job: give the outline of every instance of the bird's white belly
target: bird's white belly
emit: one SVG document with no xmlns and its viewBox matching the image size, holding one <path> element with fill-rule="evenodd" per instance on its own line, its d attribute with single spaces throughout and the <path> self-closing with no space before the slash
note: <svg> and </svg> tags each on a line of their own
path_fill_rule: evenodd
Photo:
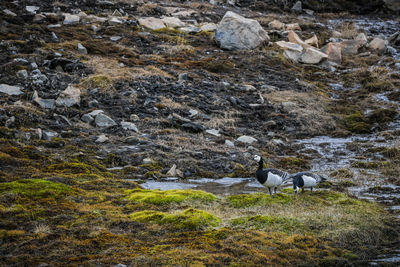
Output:
<svg viewBox="0 0 400 267">
<path fill-rule="evenodd" d="M 274 174 L 270 172 L 268 173 L 268 177 L 266 181 L 263 185 L 266 187 L 274 187 L 278 186 L 282 184 L 282 178 L 278 175 Z"/>
<path fill-rule="evenodd" d="M 302 176 L 302 177 L 304 181 L 304 187 L 315 187 L 317 183 L 316 181 L 317 180 L 309 176 L 305 175 Z"/>
</svg>

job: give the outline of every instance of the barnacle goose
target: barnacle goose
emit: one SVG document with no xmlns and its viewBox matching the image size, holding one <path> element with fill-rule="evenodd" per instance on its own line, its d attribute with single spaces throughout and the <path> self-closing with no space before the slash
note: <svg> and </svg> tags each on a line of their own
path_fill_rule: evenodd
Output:
<svg viewBox="0 0 400 267">
<path fill-rule="evenodd" d="M 328 179 L 327 178 L 321 175 L 308 172 L 300 172 L 295 174 L 294 173 L 291 177 L 293 180 L 293 188 L 295 191 L 295 193 L 298 193 L 299 188 L 302 188 L 302 192 L 304 192 L 304 188 L 310 188 L 312 193 L 313 187 L 314 187 L 319 183 L 324 181 Z"/>
</svg>

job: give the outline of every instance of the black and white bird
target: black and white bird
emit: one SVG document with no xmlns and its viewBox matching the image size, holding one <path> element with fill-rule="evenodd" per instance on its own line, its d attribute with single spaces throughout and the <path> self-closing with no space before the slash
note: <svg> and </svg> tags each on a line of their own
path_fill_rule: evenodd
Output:
<svg viewBox="0 0 400 267">
<path fill-rule="evenodd" d="M 312 193 L 313 187 L 314 187 L 319 183 L 324 181 L 328 179 L 327 178 L 321 175 L 308 172 L 301 172 L 291 175 L 291 177 L 293 180 L 293 188 L 295 191 L 295 193 L 299 193 L 298 192 L 301 187 L 303 193 L 305 188 L 310 188 Z"/>
<path fill-rule="evenodd" d="M 268 188 L 269 190 L 270 195 L 272 195 L 272 190 L 270 189 L 274 188 L 274 192 L 276 195 L 276 191 L 279 186 L 285 181 L 290 178 L 290 174 L 286 172 L 277 169 L 271 168 L 263 169 L 263 160 L 261 156 L 255 154 L 254 159 L 254 160 L 258 162 L 259 166 L 256 172 L 256 177 L 259 183 Z"/>
</svg>

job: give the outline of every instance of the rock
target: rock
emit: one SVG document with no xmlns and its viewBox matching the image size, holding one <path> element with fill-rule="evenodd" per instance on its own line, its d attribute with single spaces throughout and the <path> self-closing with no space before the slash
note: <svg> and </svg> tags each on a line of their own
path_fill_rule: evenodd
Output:
<svg viewBox="0 0 400 267">
<path fill-rule="evenodd" d="M 51 32 L 52 39 L 54 42 L 58 42 L 59 40 L 58 36 L 53 32 Z"/>
<path fill-rule="evenodd" d="M 39 69 L 36 69 L 31 72 L 30 80 L 31 84 L 35 86 L 36 87 L 42 87 L 48 82 L 48 78 L 43 74 L 41 72 Z"/>
<path fill-rule="evenodd" d="M 183 26 L 187 25 L 178 18 L 176 17 L 166 17 L 162 18 L 162 21 L 167 27 L 172 28 L 185 27 Z"/>
<path fill-rule="evenodd" d="M 93 32 L 97 33 L 101 28 L 100 27 L 96 25 L 92 25 L 90 28 Z"/>
<path fill-rule="evenodd" d="M 78 24 L 80 20 L 80 17 L 78 15 L 74 15 L 67 13 L 64 14 L 64 19 L 63 24 L 69 25 L 74 24 Z"/>
<path fill-rule="evenodd" d="M 9 95 L 19 95 L 23 94 L 20 87 L 18 86 L 13 86 L 5 84 L 0 84 L 0 93 L 3 93 Z"/>
<path fill-rule="evenodd" d="M 130 116 L 130 120 L 133 121 L 139 121 L 139 119 L 138 115 L 134 114 L 131 114 Z"/>
<path fill-rule="evenodd" d="M 117 264 L 112 267 L 127 267 L 127 265 L 121 264 Z"/>
<path fill-rule="evenodd" d="M 198 115 L 199 112 L 197 110 L 191 109 L 189 111 L 190 115 L 188 116 L 191 117 L 191 118 L 197 115 Z"/>
<path fill-rule="evenodd" d="M 299 24 L 297 23 L 293 23 L 291 24 L 286 24 L 286 26 L 285 26 L 287 31 L 294 31 L 296 30 L 301 31 L 301 28 Z"/>
<path fill-rule="evenodd" d="M 5 15 L 16 17 L 17 15 L 17 14 L 7 9 L 4 9 L 3 12 Z"/>
<path fill-rule="evenodd" d="M 79 53 L 84 54 L 88 54 L 87 49 L 80 43 L 78 43 L 78 47 L 77 48 Z"/>
<path fill-rule="evenodd" d="M 217 24 L 213 23 L 207 23 L 203 24 L 200 28 L 201 31 L 209 32 L 213 32 L 216 31 L 217 27 Z"/>
<path fill-rule="evenodd" d="M 15 122 L 15 116 L 13 116 L 8 119 L 7 120 L 5 123 L 5 127 L 10 128 Z"/>
<path fill-rule="evenodd" d="M 98 114 L 103 113 L 105 112 L 102 110 L 94 110 L 91 112 L 87 114 L 93 117 L 96 117 Z"/>
<path fill-rule="evenodd" d="M 34 70 L 38 69 L 38 65 L 34 62 L 30 63 L 30 67 L 29 65 L 30 70 Z"/>
<path fill-rule="evenodd" d="M 35 132 L 36 138 L 40 140 L 41 138 L 42 140 L 43 133 L 41 128 L 37 128 L 36 130 L 35 128 Z"/>
<path fill-rule="evenodd" d="M 42 136 L 44 140 L 50 141 L 54 138 L 58 136 L 58 133 L 57 132 L 49 131 L 42 131 Z"/>
<path fill-rule="evenodd" d="M 108 141 L 109 138 L 105 135 L 103 134 L 99 136 L 98 137 L 95 142 L 99 143 L 103 143 L 107 141 Z"/>
<path fill-rule="evenodd" d="M 81 120 L 85 122 L 90 123 L 93 121 L 94 121 L 94 119 L 91 115 L 87 114 L 84 114 L 81 118 Z"/>
<path fill-rule="evenodd" d="M 56 28 L 60 28 L 61 26 L 61 24 L 49 24 L 51 25 L 47 25 L 47 28 L 51 29 Z"/>
<path fill-rule="evenodd" d="M 205 131 L 205 132 L 209 134 L 217 137 L 221 136 L 221 135 L 218 130 L 214 129 L 209 129 Z"/>
<path fill-rule="evenodd" d="M 234 143 L 233 142 L 229 140 L 225 140 L 225 146 L 231 147 L 235 147 Z"/>
<path fill-rule="evenodd" d="M 400 71 L 400 63 L 395 63 L 394 66 L 395 69 Z"/>
<path fill-rule="evenodd" d="M 269 28 L 275 30 L 284 30 L 285 26 L 286 25 L 278 20 L 274 20 L 272 21 L 268 24 L 268 26 Z"/>
<path fill-rule="evenodd" d="M 116 42 L 122 39 L 122 37 L 120 36 L 111 36 L 110 39 L 111 41 Z"/>
<path fill-rule="evenodd" d="M 391 35 L 388 39 L 389 44 L 394 45 L 400 45 L 400 33 L 399 31 Z"/>
<path fill-rule="evenodd" d="M 141 26 L 148 28 L 152 30 L 156 30 L 161 29 L 166 27 L 166 26 L 163 21 L 163 20 L 157 18 L 151 17 L 148 17 L 144 18 L 139 18 L 138 21 Z"/>
<path fill-rule="evenodd" d="M 82 19 L 86 22 L 89 23 L 103 23 L 107 21 L 108 19 L 103 17 L 99 17 L 94 15 L 89 15 Z M 119 21 L 116 21 L 116 24 L 122 24 L 124 22 L 122 21 L 121 21 L 122 23 L 119 23 Z"/>
<path fill-rule="evenodd" d="M 47 17 L 41 14 L 36 14 L 33 19 L 34 22 L 38 22 L 43 20 Z"/>
<path fill-rule="evenodd" d="M 17 75 L 17 77 L 23 79 L 27 79 L 28 77 L 28 72 L 25 70 L 20 70 L 16 73 Z"/>
<path fill-rule="evenodd" d="M 341 53 L 342 48 L 341 44 L 335 43 L 330 42 L 321 49 L 322 52 L 328 55 L 328 60 L 338 64 L 341 64 L 342 60 L 342 51 Z"/>
<path fill-rule="evenodd" d="M 170 14 L 175 17 L 180 17 L 184 18 L 189 17 L 196 13 L 196 11 L 192 10 L 182 10 L 184 11 L 180 11 Z"/>
<path fill-rule="evenodd" d="M 383 3 L 384 1 L 386 7 L 392 11 L 399 12 L 400 10 L 400 1 L 398 0 L 383 0 Z"/>
<path fill-rule="evenodd" d="M 247 92 L 253 92 L 257 90 L 253 85 L 247 84 L 245 84 L 241 86 L 240 89 Z"/>
<path fill-rule="evenodd" d="M 33 14 L 36 14 L 36 10 L 37 11 L 41 8 L 37 6 L 26 6 L 26 11 Z"/>
<path fill-rule="evenodd" d="M 319 48 L 318 39 L 316 35 L 314 33 L 313 37 L 310 38 L 306 40 L 305 41 L 306 44 Z"/>
<path fill-rule="evenodd" d="M 308 64 L 316 64 L 320 63 L 323 59 L 327 58 L 328 56 L 324 53 L 315 48 L 306 48 L 304 52 L 302 54 L 299 59 L 299 63 L 300 62 Z"/>
<path fill-rule="evenodd" d="M 267 33 L 260 25 L 256 20 L 251 19 L 247 19 L 233 12 L 228 11 L 218 25 L 214 38 L 216 42 L 221 48 L 230 50 L 243 49 L 253 49 L 264 43 L 269 41 L 269 37 Z"/>
<path fill-rule="evenodd" d="M 332 37 L 335 38 L 341 38 L 342 35 L 341 32 L 335 30 L 335 31 L 332 32 Z"/>
<path fill-rule="evenodd" d="M 312 16 L 314 15 L 314 11 L 310 9 L 303 9 L 303 10 L 307 15 Z"/>
<path fill-rule="evenodd" d="M 382 54 L 386 51 L 386 47 L 388 43 L 387 41 L 380 38 L 375 38 L 369 43 L 368 48 L 375 51 L 380 54 Z"/>
<path fill-rule="evenodd" d="M 301 56 L 301 52 L 296 51 L 287 49 L 288 50 L 285 50 L 283 54 L 286 59 L 296 62 L 298 62 Z"/>
<path fill-rule="evenodd" d="M 95 122 L 96 126 L 101 127 L 111 127 L 117 125 L 117 123 L 109 117 L 106 115 L 102 113 L 99 113 L 95 118 Z"/>
<path fill-rule="evenodd" d="M 200 28 L 193 26 L 188 26 L 186 27 L 179 28 L 181 29 L 179 30 L 185 33 L 199 33 L 201 31 Z"/>
<path fill-rule="evenodd" d="M 354 39 L 360 43 L 362 45 L 366 45 L 368 42 L 367 36 L 363 33 L 359 33 Z"/>
<path fill-rule="evenodd" d="M 301 13 L 302 11 L 302 3 L 301 1 L 297 1 L 291 9 L 293 12 L 297 13 Z"/>
<path fill-rule="evenodd" d="M 121 125 L 124 130 L 130 130 L 134 131 L 138 133 L 139 132 L 138 129 L 134 123 L 130 122 L 123 121 L 122 120 Z"/>
<path fill-rule="evenodd" d="M 62 115 L 58 114 L 55 114 L 53 115 L 55 119 L 56 119 L 58 123 L 63 124 L 65 124 L 69 126 L 72 126 L 72 124 L 68 119 L 68 118 Z"/>
<path fill-rule="evenodd" d="M 239 136 L 241 137 L 237 138 L 237 141 L 248 144 L 252 144 L 253 142 L 257 142 L 257 139 L 254 138 L 250 136 L 242 135 L 244 136 Z"/>
<path fill-rule="evenodd" d="M 108 19 L 109 26 L 110 25 L 120 25 L 124 24 L 124 20 L 120 18 L 116 17 L 112 17 Z"/>
<path fill-rule="evenodd" d="M 186 122 L 188 123 L 183 123 L 181 126 L 184 130 L 195 133 L 199 133 L 204 131 L 205 129 L 206 128 L 202 125 L 197 123 L 190 122 Z"/>
<path fill-rule="evenodd" d="M 292 29 L 288 34 L 288 38 L 289 42 L 294 43 L 296 43 L 306 48 L 307 47 L 311 47 L 305 43 Z"/>
<path fill-rule="evenodd" d="M 303 47 L 300 45 L 295 43 L 283 41 L 274 42 L 279 46 L 279 47 L 285 50 L 290 50 L 295 51 L 301 53 L 303 51 Z"/>
<path fill-rule="evenodd" d="M 80 97 L 81 93 L 80 89 L 77 88 L 72 85 L 69 85 L 65 90 L 61 92 L 59 96 L 56 100 L 56 104 L 57 106 L 61 106 L 70 107 L 77 104 L 78 106 L 80 103 Z"/>
<path fill-rule="evenodd" d="M 178 167 L 174 164 L 166 174 L 167 176 L 172 177 L 178 177 L 182 178 L 184 177 L 182 172 L 178 169 L 175 167 Z"/>
</svg>

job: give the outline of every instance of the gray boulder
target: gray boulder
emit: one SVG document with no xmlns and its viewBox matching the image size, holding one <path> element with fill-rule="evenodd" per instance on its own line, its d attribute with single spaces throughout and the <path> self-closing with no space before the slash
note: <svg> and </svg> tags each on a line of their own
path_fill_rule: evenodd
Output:
<svg viewBox="0 0 400 267">
<path fill-rule="evenodd" d="M 5 84 L 0 84 L 0 93 L 4 93 L 8 95 L 19 95 L 23 94 L 20 87 L 16 86 L 13 86 Z"/>
<path fill-rule="evenodd" d="M 237 141 L 248 144 L 252 144 L 253 142 L 257 142 L 257 138 L 256 140 L 254 137 L 243 135 L 244 136 L 240 136 L 238 139 L 237 137 Z"/>
<path fill-rule="evenodd" d="M 218 46 L 224 49 L 232 50 L 249 49 L 253 49 L 269 41 L 269 37 L 267 33 L 256 20 L 251 19 L 247 19 L 233 12 L 228 11 L 220 22 L 217 28 L 214 39 Z"/>
<path fill-rule="evenodd" d="M 70 85 L 63 91 L 62 91 L 58 98 L 56 100 L 56 104 L 57 106 L 61 106 L 70 107 L 76 104 L 79 105 L 80 103 L 80 97 L 81 93 L 80 89 L 77 88 L 71 85 Z"/>
<path fill-rule="evenodd" d="M 123 121 L 122 120 L 121 125 L 124 130 L 131 130 L 137 132 L 139 132 L 137 127 L 134 123 L 130 122 Z"/>
<path fill-rule="evenodd" d="M 106 115 L 102 113 L 100 113 L 96 116 L 95 121 L 96 126 L 101 127 L 111 127 L 117 125 L 117 123 L 112 119 Z"/>
</svg>

